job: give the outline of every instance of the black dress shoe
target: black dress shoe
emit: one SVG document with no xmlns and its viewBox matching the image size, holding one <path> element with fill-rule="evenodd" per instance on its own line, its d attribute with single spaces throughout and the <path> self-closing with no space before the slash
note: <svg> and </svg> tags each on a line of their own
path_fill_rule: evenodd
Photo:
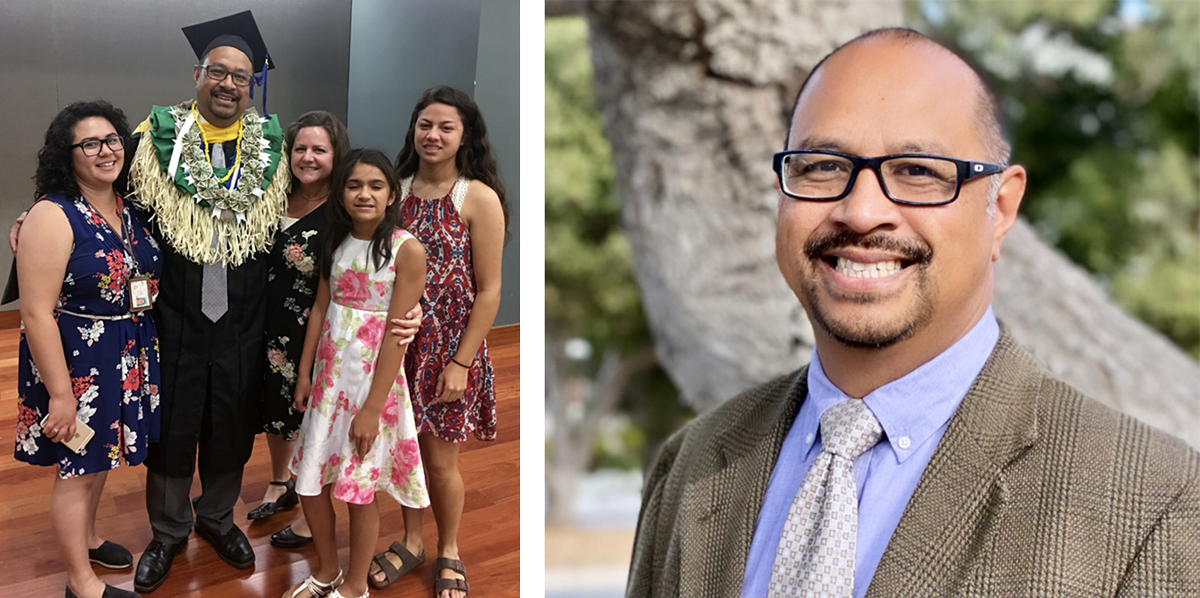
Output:
<svg viewBox="0 0 1200 598">
<path fill-rule="evenodd" d="M 162 585 L 170 572 L 174 557 L 186 546 L 187 537 L 175 544 L 166 544 L 156 539 L 152 540 L 139 559 L 135 575 L 134 584 L 135 590 L 142 592 L 152 592 Z"/>
<path fill-rule="evenodd" d="M 196 525 L 195 530 L 197 534 L 211 544 L 220 558 L 233 567 L 240 569 L 248 568 L 255 563 L 255 555 L 246 536 L 236 525 L 232 526 L 229 531 L 222 535 L 207 529 L 202 525 Z"/>
<path fill-rule="evenodd" d="M 303 547 L 312 541 L 312 537 L 301 536 L 295 533 L 290 525 L 289 526 L 271 535 L 271 544 L 277 548 L 293 549 Z"/>
<path fill-rule="evenodd" d="M 285 486 L 287 491 L 274 502 L 264 502 L 248 513 L 247 518 L 250 520 L 255 520 L 268 518 L 280 511 L 291 509 L 299 504 L 298 494 L 295 491 L 295 485 L 294 480 L 289 478 L 286 482 L 270 481 L 271 485 Z"/>
<path fill-rule="evenodd" d="M 126 590 L 125 590 L 106 584 L 102 598 L 141 598 L 139 594 Z M 78 598 L 68 586 L 65 594 L 66 598 Z"/>
</svg>

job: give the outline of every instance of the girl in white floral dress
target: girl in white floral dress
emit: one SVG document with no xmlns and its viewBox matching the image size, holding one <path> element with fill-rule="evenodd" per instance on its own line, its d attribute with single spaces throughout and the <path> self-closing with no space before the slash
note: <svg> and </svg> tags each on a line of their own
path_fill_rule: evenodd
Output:
<svg viewBox="0 0 1200 598">
<path fill-rule="evenodd" d="M 317 297 L 308 324 L 295 395 L 296 408 L 305 412 L 291 466 L 318 557 L 318 567 L 311 575 L 284 595 L 290 598 L 323 597 L 354 598 L 367 596 L 367 573 L 378 537 L 379 516 L 374 494 L 381 489 L 406 507 L 421 508 L 429 505 L 410 400 L 401 363 L 405 348 L 383 342 L 387 320 L 401 316 L 423 295 L 425 277 L 425 252 L 419 242 L 401 228 L 396 181 L 391 163 L 381 151 L 360 149 L 350 151 L 335 175 L 332 188 L 341 190 L 342 202 L 330 202 L 329 223 L 322 249 Z M 350 517 L 350 548 L 348 573 L 344 576 L 338 561 L 333 497 L 347 503 Z"/>
</svg>

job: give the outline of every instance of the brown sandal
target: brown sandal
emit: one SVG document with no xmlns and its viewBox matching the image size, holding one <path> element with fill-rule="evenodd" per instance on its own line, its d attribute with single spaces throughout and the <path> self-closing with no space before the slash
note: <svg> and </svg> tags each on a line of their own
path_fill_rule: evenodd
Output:
<svg viewBox="0 0 1200 598">
<path fill-rule="evenodd" d="M 442 557 L 435 560 L 435 575 L 434 594 L 435 598 L 441 598 L 443 592 L 454 589 L 461 590 L 465 595 L 469 593 L 470 586 L 466 579 L 465 567 L 461 560 L 446 558 Z M 463 579 L 451 578 L 440 578 L 440 572 L 445 569 L 449 569 L 463 576 Z"/>
<path fill-rule="evenodd" d="M 372 589 L 384 589 L 392 585 L 400 578 L 423 564 L 425 557 L 424 551 L 419 555 L 413 555 L 401 542 L 393 542 L 387 551 L 374 555 L 373 559 L 387 579 L 383 582 L 377 581 L 375 574 L 368 573 L 368 583 Z M 401 559 L 401 566 L 398 570 L 386 556 L 389 550 Z"/>
</svg>

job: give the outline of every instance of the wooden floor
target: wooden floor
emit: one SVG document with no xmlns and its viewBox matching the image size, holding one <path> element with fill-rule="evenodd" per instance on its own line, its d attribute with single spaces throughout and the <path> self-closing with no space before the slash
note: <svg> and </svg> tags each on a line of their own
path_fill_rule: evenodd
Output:
<svg viewBox="0 0 1200 598">
<path fill-rule="evenodd" d="M 519 329 L 513 326 L 495 329 L 488 339 L 495 372 L 498 403 L 498 441 L 487 443 L 471 440 L 462 449 L 460 464 L 466 490 L 464 514 L 459 537 L 460 555 L 468 570 L 472 596 L 519 597 L 519 480 L 520 358 Z M 55 473 L 50 467 L 34 467 L 13 458 L 16 407 L 17 331 L 0 329 L 0 596 L 63 596 L 67 575 L 51 530 L 47 505 Z M 297 510 L 283 512 L 264 522 L 247 523 L 245 514 L 259 504 L 271 474 L 265 436 L 259 435 L 252 458 L 245 469 L 244 484 L 234 515 L 256 551 L 256 565 L 241 571 L 224 564 L 205 541 L 192 534 L 185 551 L 176 557 L 171 574 L 164 585 L 149 595 L 155 598 L 188 597 L 276 597 L 305 577 L 316 564 L 312 544 L 298 550 L 279 550 L 270 545 L 269 536 L 288 524 Z M 111 472 L 97 514 L 97 535 L 124 545 L 137 557 L 152 538 L 144 503 L 145 467 L 121 467 Z M 437 539 L 433 516 L 427 512 L 423 538 L 431 555 L 426 564 L 385 590 L 370 592 L 373 597 L 432 597 L 432 555 Z M 376 550 L 382 550 L 403 534 L 399 504 L 386 497 L 380 499 L 381 531 Z M 93 566 L 102 582 L 132 590 L 134 568 L 115 571 Z M 348 524 L 345 506 L 337 502 L 339 553 L 343 568 L 348 564 Z M 192 486 L 195 493 L 200 487 L 198 479 Z"/>
</svg>

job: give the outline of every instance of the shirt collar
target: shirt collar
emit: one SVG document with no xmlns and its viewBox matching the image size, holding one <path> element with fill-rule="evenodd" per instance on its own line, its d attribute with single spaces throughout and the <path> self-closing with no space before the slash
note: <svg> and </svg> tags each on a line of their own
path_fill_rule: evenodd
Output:
<svg viewBox="0 0 1200 598">
<path fill-rule="evenodd" d="M 889 444 L 898 461 L 902 462 L 947 423 L 991 354 L 999 337 L 999 327 L 990 305 L 983 317 L 957 342 L 937 356 L 906 375 L 875 390 L 863 399 L 879 421 Z M 795 421 L 800 425 L 810 453 L 816 443 L 812 440 L 819 436 L 819 419 L 826 409 L 850 398 L 828 379 L 822 368 L 818 352 L 814 348 L 807 376 L 807 396 Z"/>
</svg>

